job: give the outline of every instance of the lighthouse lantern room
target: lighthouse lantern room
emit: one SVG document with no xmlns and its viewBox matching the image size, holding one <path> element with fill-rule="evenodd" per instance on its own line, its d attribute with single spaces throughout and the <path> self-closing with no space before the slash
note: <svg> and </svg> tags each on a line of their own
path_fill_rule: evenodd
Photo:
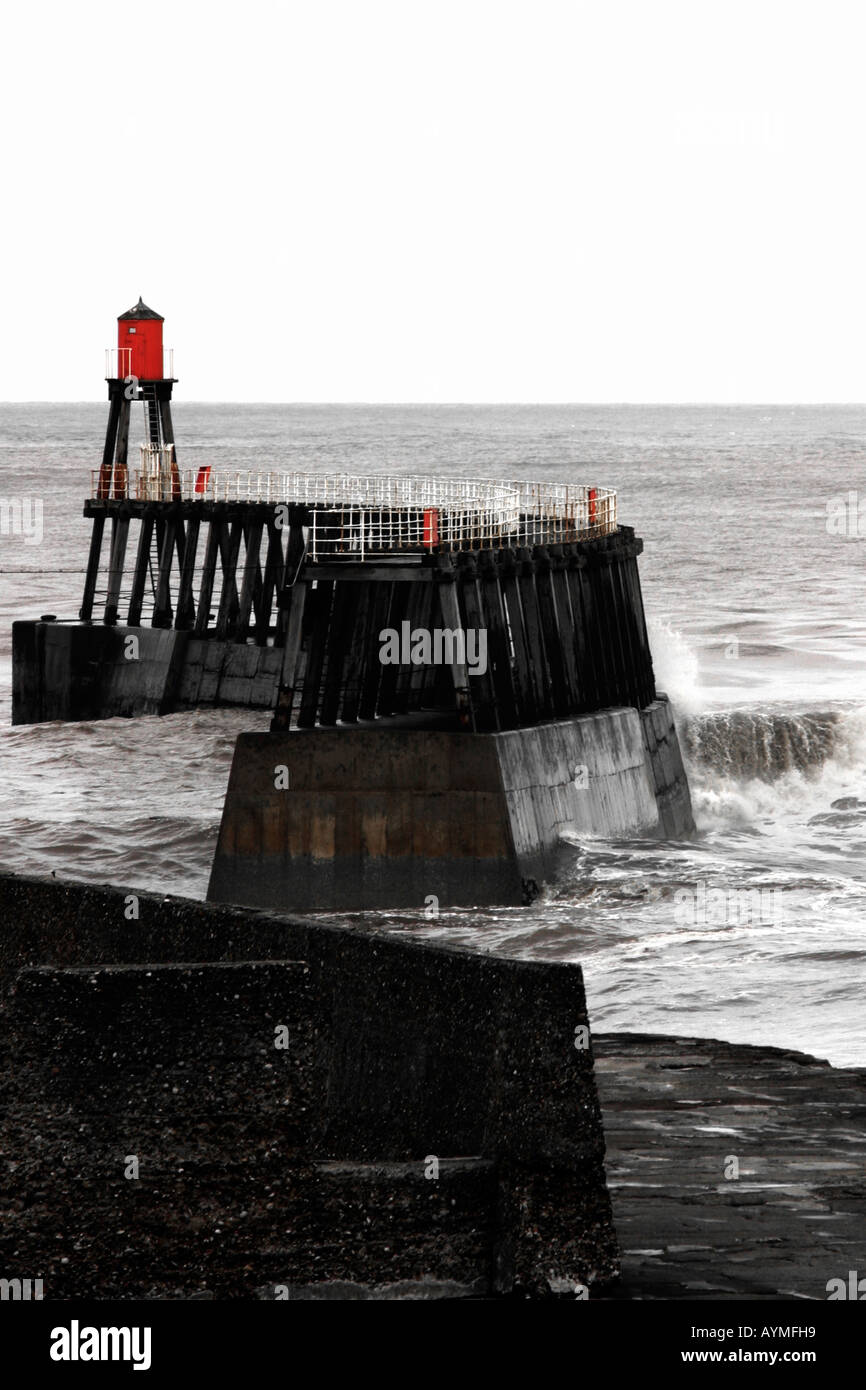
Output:
<svg viewBox="0 0 866 1390">
<path fill-rule="evenodd" d="M 136 306 L 118 318 L 118 342 L 117 375 L 124 378 L 132 376 L 142 381 L 162 380 L 164 376 L 163 335 L 163 317 L 147 306 L 140 297 Z"/>
</svg>

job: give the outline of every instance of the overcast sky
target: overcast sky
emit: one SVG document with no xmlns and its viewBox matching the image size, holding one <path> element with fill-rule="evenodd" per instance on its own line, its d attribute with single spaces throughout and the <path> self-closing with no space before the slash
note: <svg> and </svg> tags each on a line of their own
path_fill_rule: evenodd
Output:
<svg viewBox="0 0 866 1390">
<path fill-rule="evenodd" d="M 4 135 L 2 399 L 84 400 L 104 396 L 104 347 L 116 341 L 116 317 L 140 296 L 165 317 L 182 399 L 268 401 L 862 401 L 865 321 L 866 9 L 862 4 L 647 0 L 643 3 L 473 0 L 246 3 L 38 3 L 4 8 L 0 115 Z"/>
</svg>

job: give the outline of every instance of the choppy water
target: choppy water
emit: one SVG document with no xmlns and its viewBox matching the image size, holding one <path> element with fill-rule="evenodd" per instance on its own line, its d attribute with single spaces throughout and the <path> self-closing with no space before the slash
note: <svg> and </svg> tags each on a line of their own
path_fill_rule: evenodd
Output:
<svg viewBox="0 0 866 1390">
<path fill-rule="evenodd" d="M 859 407 L 360 407 L 194 406 L 179 402 L 175 410 L 179 457 L 188 466 L 418 472 L 574 480 L 618 488 L 621 517 L 646 540 L 641 572 L 659 686 L 676 701 L 701 834 L 691 843 L 575 841 L 567 879 L 529 908 L 445 913 L 435 924 L 418 917 L 381 918 L 392 926 L 488 949 L 583 962 L 595 1027 L 698 1034 L 803 1048 L 840 1064 L 866 1064 L 866 666 L 865 537 L 828 531 L 827 503 L 863 489 L 866 409 Z M 42 498 L 45 536 L 38 546 L 17 535 L 0 535 L 0 865 L 203 897 L 236 733 L 267 726 L 268 716 L 225 711 L 79 725 L 10 726 L 10 624 L 13 617 L 77 613 L 89 530 L 80 513 L 89 470 L 100 462 L 106 405 L 0 406 L 0 497 Z"/>
</svg>

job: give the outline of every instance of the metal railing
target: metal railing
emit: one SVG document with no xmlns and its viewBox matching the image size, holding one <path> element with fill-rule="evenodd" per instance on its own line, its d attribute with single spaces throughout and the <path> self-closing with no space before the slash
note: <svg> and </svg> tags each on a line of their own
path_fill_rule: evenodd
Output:
<svg viewBox="0 0 866 1390">
<path fill-rule="evenodd" d="M 131 375 L 132 347 L 125 348 L 105 348 L 105 376 L 107 380 L 120 378 L 125 379 Z M 174 379 L 174 348 L 163 348 L 163 362 L 162 379 Z"/>
<path fill-rule="evenodd" d="M 153 502 L 194 501 L 302 505 L 309 509 L 308 555 L 310 559 L 364 559 L 387 552 L 414 552 L 559 543 L 608 534 L 617 529 L 617 493 L 609 489 L 535 482 L 482 479 L 439 479 L 409 475 L 354 476 L 297 472 L 215 472 L 205 464 L 197 470 L 180 470 L 174 461 L 173 447 L 142 446 L 140 469 L 114 481 L 113 496 Z M 92 497 L 106 499 L 105 482 L 96 470 L 92 475 Z"/>
<path fill-rule="evenodd" d="M 342 559 L 362 561 L 391 552 L 403 553 L 441 550 L 498 548 L 508 543 L 509 538 L 520 533 L 520 517 L 513 505 L 500 509 L 474 506 L 470 503 L 423 507 L 412 505 L 381 507 L 344 506 L 337 508 L 316 503 L 311 506 L 308 546 L 309 557 L 312 561 Z"/>
<path fill-rule="evenodd" d="M 617 528 L 617 496 L 614 490 L 587 486 L 528 482 L 517 483 L 521 518 L 528 544 L 548 544 L 613 533 Z"/>
</svg>

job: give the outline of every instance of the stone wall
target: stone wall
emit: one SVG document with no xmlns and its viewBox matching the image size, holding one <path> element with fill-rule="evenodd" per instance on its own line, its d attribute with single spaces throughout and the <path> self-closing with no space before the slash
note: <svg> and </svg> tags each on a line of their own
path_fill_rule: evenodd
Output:
<svg viewBox="0 0 866 1390">
<path fill-rule="evenodd" d="M 0 1194 L 0 1265 L 6 1277 L 43 1277 L 46 1297 L 277 1297 L 510 1294 L 545 1296 L 581 1284 L 600 1286 L 617 1274 L 617 1256 L 603 1166 L 604 1147 L 595 1084 L 582 977 L 579 966 L 505 960 L 340 926 L 7 874 L 0 879 L 0 1046 L 4 1055 L 0 1136 L 5 1159 Z"/>
<path fill-rule="evenodd" d="M 13 623 L 13 723 L 31 723 L 58 720 L 91 720 L 121 716 L 161 715 L 180 709 L 208 706 L 235 706 L 267 709 L 273 707 L 282 654 L 281 649 L 194 638 L 183 630 L 21 620 Z M 126 641 L 135 638 L 134 648 Z"/>
</svg>

